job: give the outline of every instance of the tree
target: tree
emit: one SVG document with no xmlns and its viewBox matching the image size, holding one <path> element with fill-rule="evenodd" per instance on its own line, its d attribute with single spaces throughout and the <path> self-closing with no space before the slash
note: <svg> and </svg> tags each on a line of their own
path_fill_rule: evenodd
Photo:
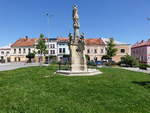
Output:
<svg viewBox="0 0 150 113">
<path fill-rule="evenodd" d="M 40 54 L 40 62 L 41 62 L 43 54 L 45 56 L 46 53 L 47 55 L 47 47 L 45 43 L 44 35 L 42 34 L 40 34 L 40 39 L 39 37 L 38 44 L 36 46 L 37 51 L 38 49 L 38 54 Z"/>
<path fill-rule="evenodd" d="M 30 53 L 25 57 L 29 59 L 30 60 L 28 60 L 30 64 L 32 60 L 34 57 L 35 59 L 35 54 L 34 53 Z"/>
<path fill-rule="evenodd" d="M 101 58 L 104 59 L 108 60 L 112 59 L 112 57 L 116 55 L 117 49 L 116 47 L 115 49 L 116 44 L 114 43 L 114 39 L 112 38 L 111 37 L 107 43 L 106 51 L 106 55 L 105 55 Z"/>
<path fill-rule="evenodd" d="M 134 57 L 127 54 L 126 56 L 125 54 L 125 56 L 121 58 L 121 64 L 125 64 L 125 66 L 129 67 L 133 67 L 138 66 L 139 63 L 138 62 Z"/>
<path fill-rule="evenodd" d="M 90 61 L 90 56 L 89 55 L 85 55 L 87 61 Z"/>
</svg>

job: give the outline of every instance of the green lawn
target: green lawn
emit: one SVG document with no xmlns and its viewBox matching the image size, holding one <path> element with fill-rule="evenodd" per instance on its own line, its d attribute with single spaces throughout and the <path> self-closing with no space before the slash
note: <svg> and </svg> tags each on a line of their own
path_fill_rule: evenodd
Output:
<svg viewBox="0 0 150 113">
<path fill-rule="evenodd" d="M 102 75 L 86 77 L 69 77 L 54 75 L 55 68 L 45 67 L 29 67 L 31 68 L 26 68 L 10 71 L 0 72 L 0 113 L 150 113 L 150 75 L 146 74 L 128 71 L 115 68 L 103 68 L 99 69 L 104 73 Z"/>
</svg>

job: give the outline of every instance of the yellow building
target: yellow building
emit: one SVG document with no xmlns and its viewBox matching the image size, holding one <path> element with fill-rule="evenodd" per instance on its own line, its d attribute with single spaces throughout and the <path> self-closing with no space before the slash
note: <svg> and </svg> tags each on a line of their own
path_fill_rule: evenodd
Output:
<svg viewBox="0 0 150 113">
<path fill-rule="evenodd" d="M 111 59 L 116 62 L 118 62 L 122 59 L 120 58 L 126 55 L 126 54 L 131 55 L 131 45 L 126 43 L 124 43 L 114 40 L 115 45 L 116 44 L 115 48 L 117 48 L 117 51 L 116 56 L 115 56 Z M 104 42 L 107 47 L 107 43 L 109 40 L 109 38 L 102 38 L 102 39 Z"/>
</svg>

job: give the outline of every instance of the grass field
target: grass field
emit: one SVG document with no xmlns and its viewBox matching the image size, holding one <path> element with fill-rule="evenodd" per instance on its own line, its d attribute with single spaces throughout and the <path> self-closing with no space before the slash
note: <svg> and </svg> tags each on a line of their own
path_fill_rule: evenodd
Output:
<svg viewBox="0 0 150 113">
<path fill-rule="evenodd" d="M 54 75 L 53 73 L 57 69 L 54 67 L 31 67 L 29 68 L 24 68 L 11 71 L 0 72 L 0 113 L 150 113 L 150 75 L 146 74 L 128 71 L 115 68 L 103 68 L 99 69 L 104 73 L 98 76 L 84 77 L 69 77 Z"/>
</svg>

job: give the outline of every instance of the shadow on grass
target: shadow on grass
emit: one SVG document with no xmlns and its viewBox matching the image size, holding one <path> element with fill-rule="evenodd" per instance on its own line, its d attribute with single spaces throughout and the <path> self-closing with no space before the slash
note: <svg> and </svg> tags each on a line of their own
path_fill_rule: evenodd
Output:
<svg viewBox="0 0 150 113">
<path fill-rule="evenodd" d="M 132 83 L 137 84 L 144 87 L 145 88 L 150 88 L 150 81 L 144 81 L 140 82 L 136 81 L 132 81 Z"/>
</svg>

